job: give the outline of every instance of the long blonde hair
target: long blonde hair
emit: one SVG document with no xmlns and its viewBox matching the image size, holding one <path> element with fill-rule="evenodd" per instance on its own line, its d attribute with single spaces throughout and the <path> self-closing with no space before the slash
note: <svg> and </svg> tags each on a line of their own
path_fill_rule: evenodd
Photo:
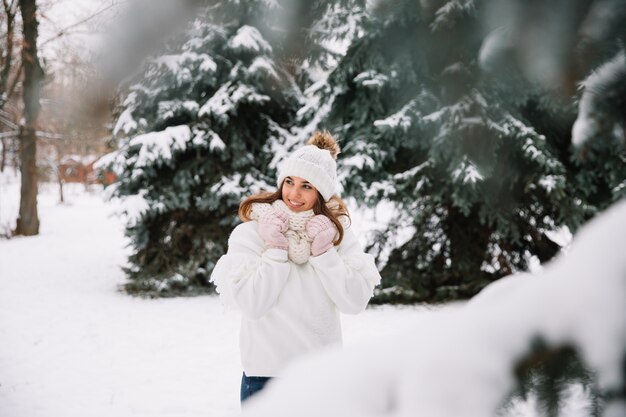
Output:
<svg viewBox="0 0 626 417">
<path fill-rule="evenodd" d="M 312 209 L 316 215 L 320 214 L 329 218 L 337 228 L 339 236 L 333 243 L 336 246 L 340 244 L 344 236 L 344 227 L 339 218 L 344 215 L 347 220 L 349 226 L 350 218 L 349 212 L 345 203 L 339 196 L 333 195 L 328 202 L 324 202 L 322 195 L 317 191 L 317 200 Z M 238 213 L 240 218 L 243 222 L 251 221 L 252 203 L 262 203 L 271 204 L 278 200 L 282 200 L 282 183 L 276 192 L 263 191 L 257 194 L 248 197 L 240 204 Z"/>
</svg>

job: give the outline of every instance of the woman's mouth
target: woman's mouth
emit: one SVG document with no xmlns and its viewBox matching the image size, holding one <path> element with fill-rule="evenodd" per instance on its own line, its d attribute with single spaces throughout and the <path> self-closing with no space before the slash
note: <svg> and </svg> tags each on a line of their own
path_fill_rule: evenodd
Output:
<svg viewBox="0 0 626 417">
<path fill-rule="evenodd" d="M 291 207 L 296 208 L 300 208 L 305 204 L 303 203 L 294 202 L 294 201 L 288 199 L 288 202 Z"/>
</svg>

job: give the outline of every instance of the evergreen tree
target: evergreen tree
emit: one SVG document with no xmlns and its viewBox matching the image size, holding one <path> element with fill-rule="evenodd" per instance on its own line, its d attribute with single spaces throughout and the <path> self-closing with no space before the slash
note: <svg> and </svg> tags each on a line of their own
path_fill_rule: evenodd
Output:
<svg viewBox="0 0 626 417">
<path fill-rule="evenodd" d="M 512 71 L 506 83 L 486 75 L 479 64 L 487 32 L 480 7 L 473 1 L 422 2 L 395 1 L 370 9 L 367 19 L 362 20 L 362 35 L 352 41 L 345 55 L 317 93 L 324 104 L 305 116 L 305 121 L 317 120 L 323 126 L 330 126 L 343 142 L 343 155 L 340 159 L 345 195 L 353 196 L 381 213 L 387 212 L 384 226 L 370 236 L 370 250 L 377 256 L 383 277 L 383 287 L 374 301 L 428 301 L 471 296 L 490 282 L 514 271 L 526 270 L 531 256 L 545 262 L 558 252 L 560 246 L 549 238 L 550 232 L 566 224 L 572 231 L 595 212 L 598 201 L 590 201 L 576 184 L 584 168 L 572 162 L 569 150 L 570 130 L 576 114 L 574 102 L 554 99 L 539 85 Z"/>
<path fill-rule="evenodd" d="M 549 237 L 551 231 L 565 224 L 574 232 L 585 220 L 624 196 L 626 177 L 623 104 L 626 67 L 623 57 L 624 28 L 601 23 L 602 32 L 621 36 L 596 39 L 591 47 L 604 53 L 576 68 L 558 60 L 580 59 L 570 48 L 583 49 L 573 40 L 546 40 L 546 44 L 516 39 L 511 33 L 536 34 L 536 21 L 547 22 L 535 8 L 546 7 L 545 15 L 565 19 L 560 24 L 577 34 L 576 22 L 607 19 L 622 23 L 626 10 L 618 1 L 602 1 L 585 16 L 580 10 L 557 13 L 564 4 L 557 2 L 528 3 L 512 0 L 515 17 L 502 15 L 508 28 L 486 26 L 487 16 L 502 3 L 465 1 L 421 2 L 400 1 L 380 3 L 362 22 L 362 35 L 354 39 L 342 60 L 315 92 L 321 105 L 311 109 L 303 121 L 331 125 L 343 142 L 344 195 L 354 196 L 374 208 L 378 215 L 391 208 L 383 220 L 388 224 L 370 237 L 370 249 L 379 254 L 384 286 L 374 301 L 432 300 L 473 295 L 489 282 L 517 270 L 525 270 L 532 255 L 546 262 L 560 249 Z M 566 387 L 581 383 L 589 393 L 591 415 L 600 415 L 606 401 L 623 401 L 624 391 L 599 392 L 595 378 L 578 355 L 578 346 L 549 347 L 542 341 L 529 341 L 530 350 L 515 369 L 519 384 L 514 396 L 535 395 L 543 416 L 559 415 Z M 540 48 L 554 70 L 551 85 L 514 58 L 538 55 L 522 48 Z M 568 82 L 584 80 L 578 112 Z M 572 153 L 571 143 L 584 145 Z M 574 5 L 584 10 L 588 5 L 583 1 Z"/>
<path fill-rule="evenodd" d="M 216 260 L 225 252 L 228 235 L 237 221 L 237 209 L 241 200 L 252 192 L 274 187 L 274 159 L 280 145 L 287 141 L 301 101 L 300 93 L 292 78 L 274 59 L 281 53 L 280 37 L 272 32 L 272 2 L 219 2 L 206 7 L 184 32 L 168 40 L 161 55 L 148 59 L 142 69 L 128 84 L 114 133 L 121 143 L 119 150 L 100 165 L 113 167 L 118 175 L 113 196 L 139 198 L 142 208 L 129 224 L 126 231 L 133 249 L 126 272 L 131 280 L 126 286 L 127 291 L 155 295 L 169 295 L 212 291 L 208 278 Z"/>
</svg>

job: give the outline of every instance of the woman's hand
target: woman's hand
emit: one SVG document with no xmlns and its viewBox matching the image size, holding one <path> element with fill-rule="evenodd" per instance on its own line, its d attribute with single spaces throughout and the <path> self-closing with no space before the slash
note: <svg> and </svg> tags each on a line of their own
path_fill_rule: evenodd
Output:
<svg viewBox="0 0 626 417">
<path fill-rule="evenodd" d="M 333 241 L 337 233 L 337 229 L 333 222 L 327 217 L 323 215 L 316 215 L 307 223 L 306 228 L 307 233 L 312 240 L 311 247 L 311 254 L 314 256 L 318 256 L 329 250 L 333 245 Z"/>
<path fill-rule="evenodd" d="M 289 246 L 289 242 L 284 234 L 288 229 L 288 222 L 289 220 L 287 214 L 276 211 L 271 211 L 261 216 L 258 221 L 258 230 L 259 234 L 269 248 L 278 248 L 276 249 L 288 250 Z"/>
</svg>

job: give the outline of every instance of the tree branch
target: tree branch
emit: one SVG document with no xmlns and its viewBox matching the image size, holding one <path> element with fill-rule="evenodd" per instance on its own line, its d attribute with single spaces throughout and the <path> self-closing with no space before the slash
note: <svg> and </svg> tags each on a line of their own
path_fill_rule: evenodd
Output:
<svg viewBox="0 0 626 417">
<path fill-rule="evenodd" d="M 119 2 L 113 2 L 109 5 L 97 11 L 83 19 L 65 27 L 57 32 L 57 34 L 51 37 L 40 43 L 39 47 L 41 47 L 47 44 L 68 34 L 71 29 L 81 25 L 91 20 L 105 12 L 113 8 L 118 6 L 126 1 L 121 1 Z"/>
<path fill-rule="evenodd" d="M 6 57 L 0 70 L 0 94 L 4 94 L 8 98 L 8 94 L 6 94 L 6 89 L 13 60 L 14 32 L 14 28 L 15 16 L 18 9 L 12 10 L 15 3 L 15 0 L 10 4 L 5 0 L 3 0 L 3 5 L 7 20 L 6 23 L 7 28 L 6 39 Z M 3 106 L 4 102 L 0 99 L 0 108 Z"/>
</svg>

